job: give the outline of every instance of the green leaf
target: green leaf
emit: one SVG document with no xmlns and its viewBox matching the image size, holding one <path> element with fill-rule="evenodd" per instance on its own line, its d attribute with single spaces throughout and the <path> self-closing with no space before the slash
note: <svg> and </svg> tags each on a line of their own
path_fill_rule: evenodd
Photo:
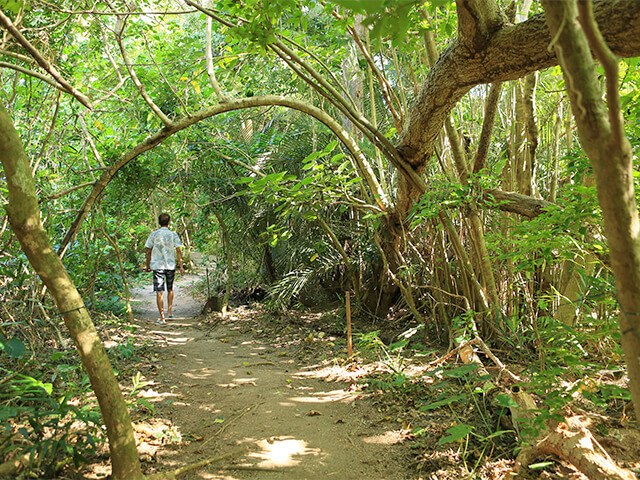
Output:
<svg viewBox="0 0 640 480">
<path fill-rule="evenodd" d="M 76 366 L 65 364 L 58 364 L 56 368 L 59 372 L 63 373 L 67 373 L 75 371 L 78 369 Z"/>
<path fill-rule="evenodd" d="M 551 466 L 555 464 L 555 462 L 547 461 L 545 462 L 541 462 L 533 464 L 530 464 L 528 468 L 531 469 L 535 470 L 538 469 L 542 469 Z"/>
<path fill-rule="evenodd" d="M 420 411 L 424 411 L 431 410 L 447 405 L 467 399 L 468 395 L 464 394 L 462 395 L 458 395 L 446 398 L 442 400 L 429 404 L 420 407 Z"/>
<path fill-rule="evenodd" d="M 501 407 L 505 408 L 518 407 L 518 405 L 509 395 L 503 394 L 498 394 L 500 395 L 496 395 L 495 400 L 496 404 Z"/>
<path fill-rule="evenodd" d="M 337 145 L 338 141 L 336 140 L 334 140 L 327 144 L 328 145 L 324 148 L 324 152 L 326 153 L 329 153 L 333 151 Z"/>
<path fill-rule="evenodd" d="M 407 338 L 406 340 L 402 340 L 391 344 L 388 347 L 390 351 L 394 351 L 399 350 L 403 348 L 410 342 Z"/>
<path fill-rule="evenodd" d="M 450 370 L 443 371 L 442 375 L 448 377 L 459 378 L 463 377 L 472 372 L 476 371 L 480 367 L 475 364 L 470 364 L 468 365 L 463 365 L 459 367 L 454 368 Z"/>
<path fill-rule="evenodd" d="M 304 178 L 303 178 L 300 183 L 302 186 L 311 184 L 312 183 L 316 180 L 316 177 L 314 176 L 309 176 Z"/>
<path fill-rule="evenodd" d="M 488 440 L 497 437 L 501 436 L 507 433 L 512 433 L 515 431 L 511 430 L 499 430 L 485 437 L 482 437 L 482 440 Z"/>
<path fill-rule="evenodd" d="M 0 9 L 11 12 L 11 13 L 18 14 L 20 10 L 23 6 L 24 2 L 20 0 L 0 0 Z"/>
<path fill-rule="evenodd" d="M 236 183 L 241 184 L 246 184 L 251 183 L 255 181 L 255 178 L 249 177 L 242 177 L 238 179 L 237 178 Z"/>
<path fill-rule="evenodd" d="M 64 352 L 54 352 L 51 354 L 51 358 L 54 362 L 64 357 L 67 354 Z"/>
<path fill-rule="evenodd" d="M 10 357 L 15 358 L 19 358 L 26 353 L 26 347 L 23 342 L 19 339 L 15 337 L 9 340 L 0 337 L 0 350 L 5 351 Z"/>
<path fill-rule="evenodd" d="M 454 442 L 465 437 L 470 433 L 471 433 L 474 427 L 469 425 L 464 424 L 460 424 L 450 428 L 446 432 L 448 435 L 439 439 L 438 443 L 441 445 L 448 443 Z"/>
<path fill-rule="evenodd" d="M 18 381 L 17 379 L 16 384 L 20 384 L 27 388 L 41 389 L 45 391 L 47 395 L 51 395 L 54 386 L 50 383 L 44 383 L 39 380 L 32 377 L 20 375 Z"/>
</svg>

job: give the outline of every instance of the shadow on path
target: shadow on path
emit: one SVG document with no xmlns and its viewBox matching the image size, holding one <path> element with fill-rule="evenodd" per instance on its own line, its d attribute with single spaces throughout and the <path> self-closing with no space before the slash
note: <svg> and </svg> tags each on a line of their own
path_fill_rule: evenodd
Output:
<svg viewBox="0 0 640 480">
<path fill-rule="evenodd" d="M 137 321 L 144 335 L 156 340 L 157 348 L 147 369 L 150 388 L 141 393 L 155 408 L 154 417 L 167 419 L 174 427 L 175 436 L 182 440 L 149 450 L 141 444 L 141 450 L 150 452 L 150 461 L 144 464 L 148 473 L 172 469 L 209 458 L 232 454 L 225 460 L 180 478 L 189 479 L 374 479 L 406 479 L 415 477 L 407 474 L 398 455 L 400 435 L 379 419 L 380 415 L 371 406 L 369 400 L 346 383 L 329 382 L 327 370 L 343 368 L 338 364 L 304 364 L 296 357 L 294 348 L 252 335 L 260 330 L 255 311 L 241 307 L 234 310 L 213 328 L 197 316 L 201 307 L 189 295 L 188 287 L 200 279 L 194 275 L 177 278 L 174 305 L 174 318 L 165 325 L 153 324 L 158 315 L 151 286 L 135 290 L 134 308 Z"/>
</svg>

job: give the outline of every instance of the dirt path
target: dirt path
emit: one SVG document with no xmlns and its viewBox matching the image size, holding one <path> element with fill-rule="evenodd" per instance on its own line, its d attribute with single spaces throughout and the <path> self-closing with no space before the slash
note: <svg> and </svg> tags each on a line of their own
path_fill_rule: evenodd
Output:
<svg viewBox="0 0 640 480">
<path fill-rule="evenodd" d="M 139 366 L 146 379 L 152 383 L 144 388 L 144 397 L 156 407 L 150 419 L 136 418 L 136 427 L 146 474 L 171 469 L 205 459 L 230 454 L 228 458 L 194 473 L 179 477 L 187 479 L 414 479 L 403 462 L 407 450 L 399 443 L 403 435 L 384 422 L 367 397 L 360 392 L 351 391 L 349 382 L 335 382 L 338 366 L 300 362 L 295 347 L 263 333 L 255 311 L 239 308 L 231 311 L 227 318 L 216 323 L 197 318 L 201 304 L 190 297 L 187 287 L 200 279 L 189 275 L 177 280 L 173 319 L 166 326 L 153 323 L 156 318 L 155 295 L 149 286 L 135 292 L 134 306 L 140 334 L 155 343 L 154 350 Z"/>
</svg>

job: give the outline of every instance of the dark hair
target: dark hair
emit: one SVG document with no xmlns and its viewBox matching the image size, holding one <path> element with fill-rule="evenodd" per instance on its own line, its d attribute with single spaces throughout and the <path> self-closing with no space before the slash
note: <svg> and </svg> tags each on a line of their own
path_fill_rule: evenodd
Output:
<svg viewBox="0 0 640 480">
<path fill-rule="evenodd" d="M 169 222 L 170 222 L 170 218 L 169 214 L 165 213 L 163 213 L 159 215 L 158 220 L 160 226 L 164 227 L 168 226 Z"/>
</svg>

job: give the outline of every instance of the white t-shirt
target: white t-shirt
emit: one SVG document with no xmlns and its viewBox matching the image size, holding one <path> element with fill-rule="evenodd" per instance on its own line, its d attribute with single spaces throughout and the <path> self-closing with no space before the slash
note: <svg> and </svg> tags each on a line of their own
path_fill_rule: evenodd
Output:
<svg viewBox="0 0 640 480">
<path fill-rule="evenodd" d="M 150 265 L 151 270 L 176 270 L 175 249 L 183 246 L 179 237 L 176 233 L 171 231 L 166 227 L 161 227 L 159 230 L 152 232 L 145 243 L 145 247 L 152 249 Z"/>
</svg>

